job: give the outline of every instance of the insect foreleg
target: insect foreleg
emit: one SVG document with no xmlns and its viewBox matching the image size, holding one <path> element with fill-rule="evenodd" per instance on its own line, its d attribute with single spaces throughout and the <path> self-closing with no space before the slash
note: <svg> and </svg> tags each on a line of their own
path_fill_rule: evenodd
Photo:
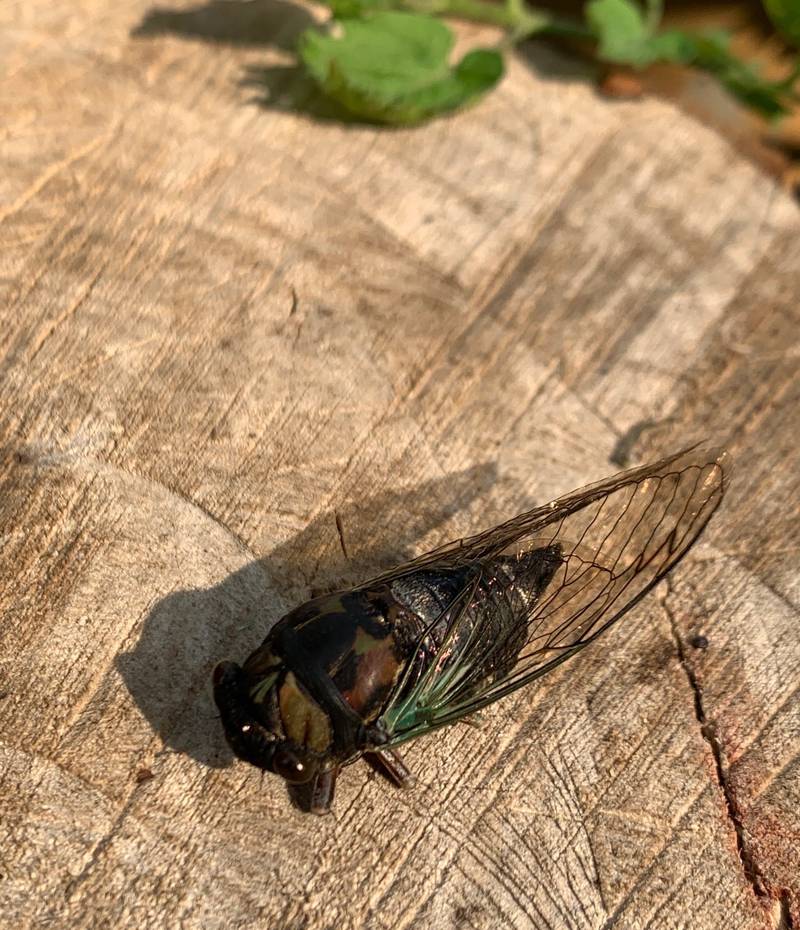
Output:
<svg viewBox="0 0 800 930">
<path fill-rule="evenodd" d="M 408 769 L 399 753 L 393 749 L 377 749 L 365 754 L 364 758 L 372 767 L 396 786 L 402 789 L 412 788 L 416 783 L 416 776 Z"/>
<path fill-rule="evenodd" d="M 315 778 L 311 793 L 310 806 L 310 812 L 321 815 L 329 813 L 334 796 L 336 779 L 338 774 L 338 766 L 334 768 L 320 772 Z"/>
</svg>

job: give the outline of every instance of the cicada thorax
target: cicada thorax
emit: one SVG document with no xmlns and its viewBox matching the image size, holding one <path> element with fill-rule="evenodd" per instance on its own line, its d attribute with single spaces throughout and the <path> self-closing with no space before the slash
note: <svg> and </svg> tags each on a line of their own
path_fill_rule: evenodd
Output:
<svg viewBox="0 0 800 930">
<path fill-rule="evenodd" d="M 243 667 L 248 684 L 248 693 L 263 725 L 276 735 L 338 764 L 353 757 L 370 745 L 381 743 L 381 735 L 372 727 L 413 650 L 414 625 L 409 614 L 384 584 L 327 595 L 305 603 L 284 617 L 275 627 L 260 648 L 249 657 Z"/>
</svg>

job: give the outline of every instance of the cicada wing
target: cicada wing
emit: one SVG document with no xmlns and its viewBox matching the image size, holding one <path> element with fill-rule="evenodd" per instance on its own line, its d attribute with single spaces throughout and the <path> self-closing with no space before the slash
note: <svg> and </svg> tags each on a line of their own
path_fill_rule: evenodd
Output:
<svg viewBox="0 0 800 930">
<path fill-rule="evenodd" d="M 514 573 L 492 571 L 499 558 L 531 562 L 531 554 L 539 550 L 549 566 L 544 588 L 538 592 L 535 602 L 517 611 L 500 636 L 475 622 L 476 613 L 470 612 L 471 592 L 455 598 L 447 613 L 448 636 L 422 677 L 402 693 L 397 690 L 382 716 L 395 744 L 470 714 L 549 671 L 592 641 L 648 592 L 688 551 L 722 500 L 730 464 L 728 453 L 696 446 L 656 463 L 626 471 L 522 515 L 487 532 L 436 550 L 382 577 L 386 581 L 413 571 L 477 564 L 481 569 L 471 588 L 489 590 L 509 604 L 520 603 L 513 595 Z M 507 662 L 511 645 L 517 660 Z M 458 649 L 448 649 L 448 640 L 460 644 Z M 469 636 L 457 635 L 468 627 Z"/>
<path fill-rule="evenodd" d="M 730 473 L 730 455 L 724 450 L 699 443 L 656 462 L 620 472 L 511 519 L 484 532 L 448 543 L 384 573 L 371 580 L 383 581 L 424 568 L 455 567 L 497 556 L 516 544 L 524 546 L 526 538 L 549 535 L 554 538 L 559 532 L 550 532 L 550 528 L 559 527 L 560 521 L 619 490 L 644 479 L 674 472 L 679 474 L 688 468 L 709 468 L 716 467 L 721 496 L 724 475 Z"/>
</svg>

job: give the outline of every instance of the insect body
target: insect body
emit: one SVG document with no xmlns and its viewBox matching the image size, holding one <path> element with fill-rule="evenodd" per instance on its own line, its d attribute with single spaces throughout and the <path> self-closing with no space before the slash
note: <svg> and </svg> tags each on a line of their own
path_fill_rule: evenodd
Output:
<svg viewBox="0 0 800 930">
<path fill-rule="evenodd" d="M 394 746 L 459 720 L 542 675 L 587 645 L 638 601 L 689 549 L 722 499 L 728 464 L 727 454 L 695 447 L 656 463 L 624 472 L 522 515 L 482 534 L 447 545 L 355 588 L 310 600 L 284 616 L 243 666 L 222 662 L 214 671 L 214 692 L 228 742 L 237 756 L 292 783 L 311 782 L 311 810 L 322 814 L 330 808 L 338 769 L 364 755 L 402 788 L 413 783 Z"/>
</svg>

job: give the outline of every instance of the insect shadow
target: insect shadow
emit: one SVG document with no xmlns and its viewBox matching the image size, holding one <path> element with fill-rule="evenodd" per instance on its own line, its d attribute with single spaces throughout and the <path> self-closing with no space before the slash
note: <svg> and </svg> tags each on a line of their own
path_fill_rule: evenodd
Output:
<svg viewBox="0 0 800 930">
<path fill-rule="evenodd" d="M 176 591 L 156 603 L 145 620 L 140 638 L 133 649 L 117 657 L 116 664 L 132 697 L 167 749 L 187 755 L 218 769 L 231 764 L 233 757 L 225 741 L 211 694 L 210 678 L 213 667 L 227 657 L 241 661 L 259 645 L 273 624 L 292 607 L 321 591 L 351 586 L 412 556 L 414 543 L 487 494 L 496 481 L 496 464 L 486 463 L 420 485 L 411 491 L 382 493 L 343 505 L 337 512 L 320 515 L 302 531 L 264 557 L 251 562 L 210 588 Z"/>
</svg>

